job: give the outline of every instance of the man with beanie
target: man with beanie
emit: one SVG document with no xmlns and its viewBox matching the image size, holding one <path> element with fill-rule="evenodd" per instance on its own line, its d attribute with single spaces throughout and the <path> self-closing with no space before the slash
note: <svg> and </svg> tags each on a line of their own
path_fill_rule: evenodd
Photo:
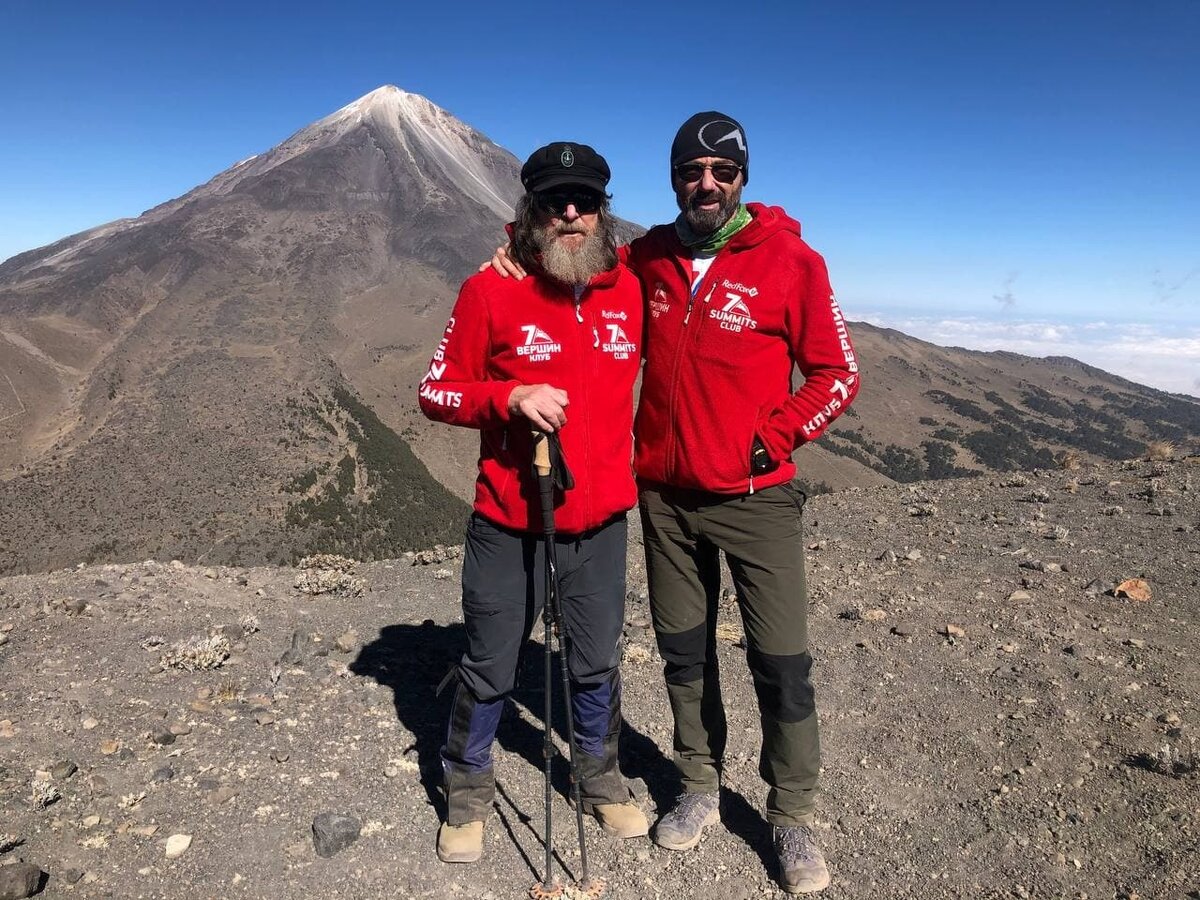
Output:
<svg viewBox="0 0 1200 900">
<path fill-rule="evenodd" d="M 670 174 L 681 214 L 673 225 L 656 227 L 630 245 L 628 263 L 641 278 L 648 303 L 645 370 L 635 429 L 637 470 L 653 620 L 674 720 L 675 759 L 685 792 L 655 826 L 655 843 L 679 851 L 696 846 L 706 827 L 719 821 L 719 785 L 727 729 L 720 688 L 715 634 L 723 552 L 736 589 L 763 732 L 759 770 L 769 789 L 765 806 L 786 892 L 816 892 L 829 885 L 829 873 L 813 829 L 820 754 L 808 642 L 802 515 L 805 496 L 794 484 L 793 450 L 816 437 L 851 403 L 859 388 L 858 364 L 822 258 L 801 239 L 799 224 L 777 207 L 740 202 L 750 169 L 745 131 L 732 117 L 712 110 L 687 119 L 671 147 Z M 791 381 L 794 366 L 805 378 L 797 390 Z"/>
<path fill-rule="evenodd" d="M 444 862 L 475 862 L 482 854 L 483 826 L 496 792 L 491 750 L 506 697 L 513 689 L 520 652 L 545 601 L 545 563 L 539 495 L 532 471 L 532 429 L 555 434 L 575 480 L 574 489 L 557 494 L 555 552 L 584 808 L 608 832 L 624 839 L 647 834 L 648 824 L 617 769 L 617 741 L 621 726 L 620 635 L 624 623 L 626 515 L 637 499 L 631 468 L 632 391 L 641 356 L 642 296 L 637 279 L 618 262 L 606 189 L 610 174 L 606 161 L 588 145 L 558 141 L 533 152 L 520 173 L 527 193 L 519 200 L 511 235 L 513 255 L 532 276 L 518 283 L 485 271 L 466 280 L 418 394 L 421 408 L 433 420 L 480 429 L 480 456 L 474 510 L 467 525 L 462 604 L 468 647 L 456 671 L 457 683 L 442 759 L 448 811 L 437 836 L 437 854 Z"/>
<path fill-rule="evenodd" d="M 829 872 L 813 831 L 820 753 L 808 640 L 802 514 L 806 496 L 791 482 L 797 469 L 790 456 L 799 445 L 817 438 L 853 400 L 860 387 L 857 359 L 822 258 L 801 239 L 799 224 L 778 207 L 740 201 L 750 168 L 745 130 L 729 115 L 710 110 L 691 117 L 679 129 L 671 148 L 670 177 L 681 213 L 673 225 L 657 226 L 629 246 L 625 260 L 642 281 L 647 309 L 643 381 L 635 426 L 635 456 L 653 620 L 674 721 L 674 757 L 685 791 L 656 825 L 653 837 L 664 848 L 683 851 L 699 844 L 705 828 L 719 821 L 720 772 L 728 734 L 719 681 L 716 634 L 721 552 L 733 576 L 763 730 L 759 770 L 768 787 L 765 816 L 772 825 L 782 885 L 788 893 L 814 893 L 829 885 Z M 521 277 L 521 269 L 500 253 L 491 267 Z M 805 379 L 797 390 L 791 381 L 794 367 Z"/>
</svg>

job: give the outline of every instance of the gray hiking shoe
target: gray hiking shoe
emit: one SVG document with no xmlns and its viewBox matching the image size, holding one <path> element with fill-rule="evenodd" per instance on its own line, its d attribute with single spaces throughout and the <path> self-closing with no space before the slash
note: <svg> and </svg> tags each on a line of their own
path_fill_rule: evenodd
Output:
<svg viewBox="0 0 1200 900">
<path fill-rule="evenodd" d="M 676 802 L 672 809 L 659 820 L 654 831 L 653 840 L 660 846 L 671 850 L 682 851 L 695 847 L 700 841 L 705 828 L 719 822 L 719 795 L 715 793 L 684 793 Z"/>
<path fill-rule="evenodd" d="M 816 842 L 813 830 L 807 826 L 773 826 L 773 840 L 781 871 L 780 879 L 782 888 L 788 893 L 812 893 L 820 891 L 829 886 L 830 876 L 824 857 Z"/>
</svg>

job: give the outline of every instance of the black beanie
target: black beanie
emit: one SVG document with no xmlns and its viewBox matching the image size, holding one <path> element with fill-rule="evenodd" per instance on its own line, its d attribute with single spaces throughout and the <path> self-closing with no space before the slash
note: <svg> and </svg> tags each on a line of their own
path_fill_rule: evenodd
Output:
<svg viewBox="0 0 1200 900">
<path fill-rule="evenodd" d="M 716 111 L 696 113 L 680 127 L 673 142 L 671 150 L 671 167 L 702 157 L 718 157 L 728 159 L 742 166 L 744 182 L 748 182 L 748 149 L 743 128 L 735 119 Z"/>
</svg>

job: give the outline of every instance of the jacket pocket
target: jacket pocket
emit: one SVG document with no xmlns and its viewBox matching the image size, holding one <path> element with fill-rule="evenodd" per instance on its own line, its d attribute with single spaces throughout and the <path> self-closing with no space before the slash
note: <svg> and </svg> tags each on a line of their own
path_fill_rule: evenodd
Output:
<svg viewBox="0 0 1200 900">
<path fill-rule="evenodd" d="M 750 453 L 750 466 L 749 471 L 751 476 L 763 475 L 775 471 L 781 463 L 772 459 L 766 446 L 756 431 L 753 437 Z"/>
</svg>

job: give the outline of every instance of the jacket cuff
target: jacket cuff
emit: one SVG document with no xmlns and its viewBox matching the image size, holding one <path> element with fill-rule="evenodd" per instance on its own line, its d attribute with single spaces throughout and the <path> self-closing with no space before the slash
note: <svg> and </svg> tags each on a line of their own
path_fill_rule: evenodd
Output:
<svg viewBox="0 0 1200 900">
<path fill-rule="evenodd" d="M 521 386 L 522 382 L 515 380 L 500 382 L 494 382 L 491 391 L 490 402 L 496 417 L 501 423 L 506 424 L 513 420 L 513 416 L 509 409 L 508 401 L 514 389 Z"/>
</svg>

